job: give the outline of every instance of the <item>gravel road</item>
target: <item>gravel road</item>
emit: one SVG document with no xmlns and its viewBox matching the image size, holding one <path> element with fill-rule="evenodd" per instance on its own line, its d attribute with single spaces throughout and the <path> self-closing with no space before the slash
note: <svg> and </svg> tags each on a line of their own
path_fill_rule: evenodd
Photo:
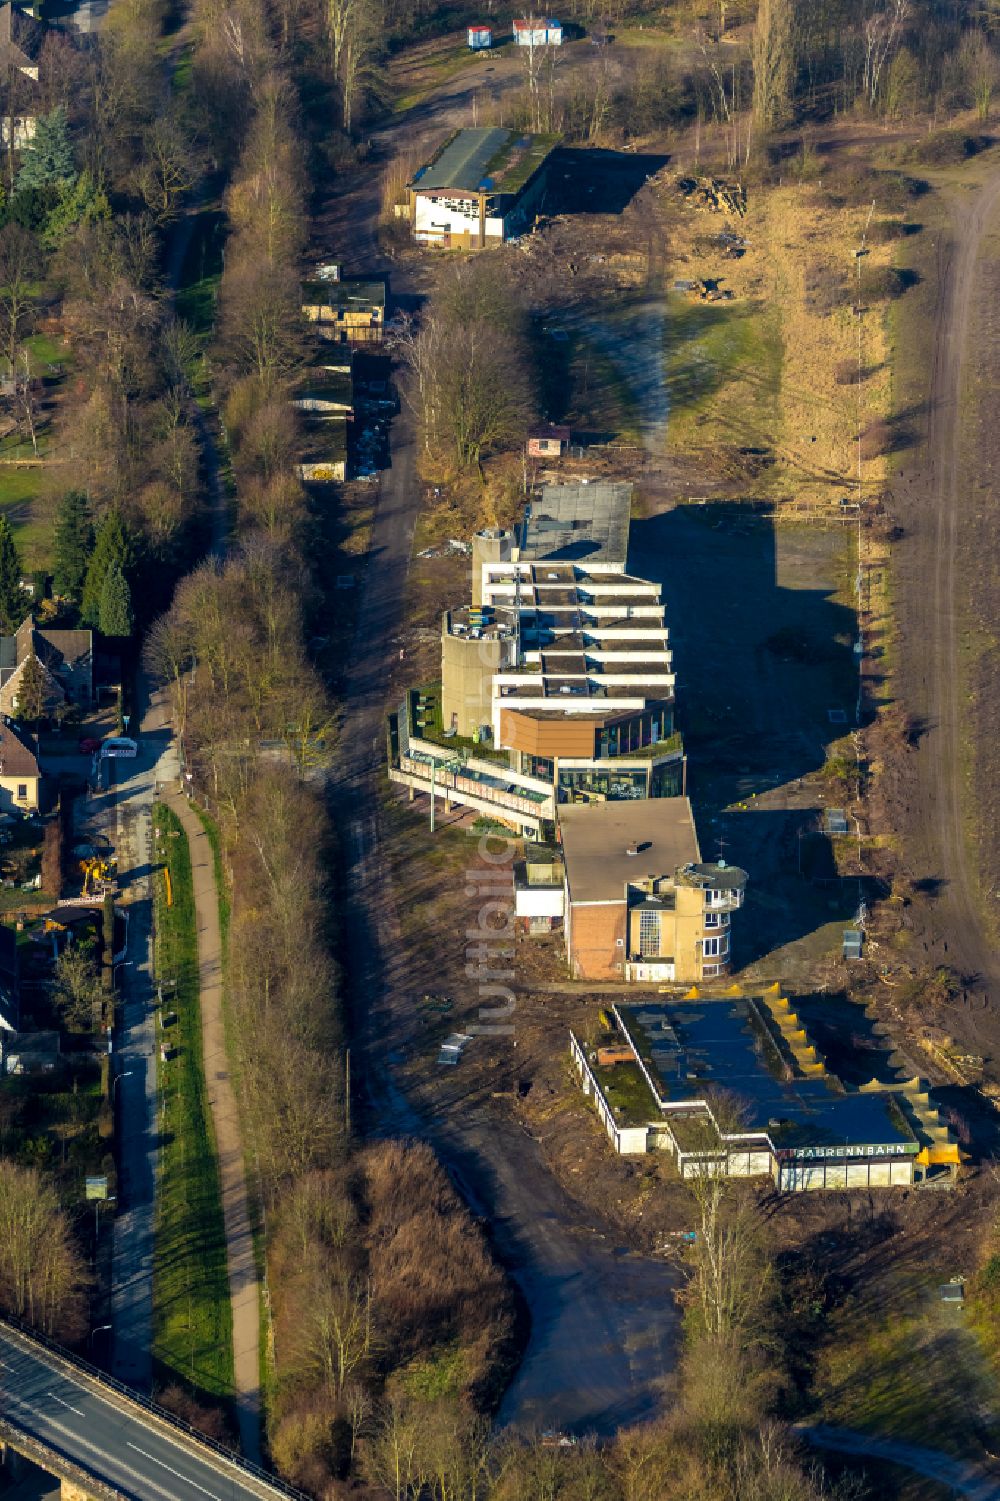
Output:
<svg viewBox="0 0 1000 1501">
<path fill-rule="evenodd" d="M 936 934 L 929 956 L 967 976 L 973 1030 L 988 1044 L 1000 1041 L 993 1012 L 978 1009 L 1000 997 L 1000 962 L 983 928 L 963 822 L 963 702 L 960 646 L 965 600 L 963 561 L 972 549 L 997 546 L 996 536 L 983 535 L 974 518 L 975 493 L 962 479 L 968 436 L 962 422 L 969 366 L 985 333 L 976 316 L 984 247 L 1000 211 L 1000 171 L 994 171 L 974 192 L 953 193 L 947 227 L 936 233 L 932 305 L 932 357 L 927 390 L 927 415 L 921 442 L 911 450 L 902 469 L 905 536 L 894 552 L 899 627 L 897 686 L 900 697 L 921 726 L 919 743 L 908 758 L 909 773 L 898 817 L 906 830 L 914 874 L 940 882 L 933 923 Z"/>
</svg>

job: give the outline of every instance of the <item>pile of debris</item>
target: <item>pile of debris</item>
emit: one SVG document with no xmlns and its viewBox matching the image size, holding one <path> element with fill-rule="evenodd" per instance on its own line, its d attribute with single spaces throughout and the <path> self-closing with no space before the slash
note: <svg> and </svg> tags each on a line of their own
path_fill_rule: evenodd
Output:
<svg viewBox="0 0 1000 1501">
<path fill-rule="evenodd" d="M 745 187 L 737 182 L 728 182 L 721 178 L 680 176 L 677 180 L 677 190 L 695 209 L 729 213 L 741 217 L 746 214 L 747 196 Z"/>
</svg>

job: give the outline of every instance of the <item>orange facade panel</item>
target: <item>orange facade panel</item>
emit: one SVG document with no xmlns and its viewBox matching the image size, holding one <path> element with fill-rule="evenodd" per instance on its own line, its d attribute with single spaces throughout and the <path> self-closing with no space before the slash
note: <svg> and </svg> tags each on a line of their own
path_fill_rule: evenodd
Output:
<svg viewBox="0 0 1000 1501">
<path fill-rule="evenodd" d="M 500 718 L 500 742 L 502 746 L 534 755 L 549 758 L 557 757 L 592 758 L 595 753 L 595 731 L 599 726 L 593 717 L 533 717 L 514 710 L 502 710 Z"/>
</svg>

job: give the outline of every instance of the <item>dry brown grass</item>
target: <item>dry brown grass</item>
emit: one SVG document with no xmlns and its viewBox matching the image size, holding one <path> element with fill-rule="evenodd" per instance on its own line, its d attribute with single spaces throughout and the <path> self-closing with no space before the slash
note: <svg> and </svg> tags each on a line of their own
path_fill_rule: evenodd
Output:
<svg viewBox="0 0 1000 1501">
<path fill-rule="evenodd" d="M 700 333 L 697 319 L 690 320 L 695 334 L 688 349 L 671 349 L 671 357 L 712 363 L 718 353 L 712 390 L 671 414 L 672 440 L 688 449 L 755 443 L 771 448 L 777 461 L 769 473 L 768 487 L 780 497 L 835 501 L 856 476 L 858 422 L 864 427 L 889 414 L 891 391 L 884 303 L 866 294 L 866 282 L 888 272 L 896 252 L 890 238 L 870 247 L 863 263 L 861 330 L 864 379 L 845 388 L 844 373 L 859 362 L 855 251 L 861 240 L 869 205 L 836 206 L 817 183 L 751 187 L 745 218 L 732 226 L 751 243 L 743 259 L 729 260 L 711 240 L 726 224 L 724 217 L 681 208 L 671 215 L 672 278 L 717 278 L 734 301 L 708 305 L 710 333 Z M 887 472 L 884 457 L 876 456 L 865 465 L 865 484 L 880 488 Z M 745 325 L 740 338 L 725 340 L 718 334 L 728 323 Z"/>
</svg>

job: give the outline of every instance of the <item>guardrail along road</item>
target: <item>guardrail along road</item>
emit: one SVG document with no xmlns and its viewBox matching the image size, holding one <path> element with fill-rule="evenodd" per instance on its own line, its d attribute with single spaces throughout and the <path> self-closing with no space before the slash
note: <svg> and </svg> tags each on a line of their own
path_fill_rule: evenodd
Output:
<svg viewBox="0 0 1000 1501">
<path fill-rule="evenodd" d="M 46 1345 L 0 1321 L 0 1439 L 50 1471 L 101 1501 L 123 1496 L 131 1501 L 284 1501 L 299 1494 L 171 1421 L 167 1416 Z"/>
</svg>

